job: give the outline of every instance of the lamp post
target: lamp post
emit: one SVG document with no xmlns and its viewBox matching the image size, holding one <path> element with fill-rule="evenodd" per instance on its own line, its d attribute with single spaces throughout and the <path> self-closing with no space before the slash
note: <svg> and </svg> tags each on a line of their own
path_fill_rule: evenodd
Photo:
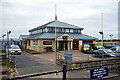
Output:
<svg viewBox="0 0 120 80">
<path fill-rule="evenodd" d="M 3 51 L 4 49 L 4 45 L 3 47 L 4 41 L 4 37 L 7 35 L 5 34 L 1 37 L 3 37 L 2 46 Z"/>
<path fill-rule="evenodd" d="M 113 34 L 108 35 L 110 36 L 111 42 L 111 46 L 112 44 L 112 38 Z"/>
<path fill-rule="evenodd" d="M 7 34 L 7 54 L 8 56 L 6 57 L 9 57 L 9 34 L 11 34 L 11 31 L 8 31 Z"/>
<path fill-rule="evenodd" d="M 101 42 L 103 47 L 103 12 L 102 14 L 102 21 L 101 26 L 102 28 L 100 32 L 98 32 L 102 35 L 102 39 Z"/>
</svg>

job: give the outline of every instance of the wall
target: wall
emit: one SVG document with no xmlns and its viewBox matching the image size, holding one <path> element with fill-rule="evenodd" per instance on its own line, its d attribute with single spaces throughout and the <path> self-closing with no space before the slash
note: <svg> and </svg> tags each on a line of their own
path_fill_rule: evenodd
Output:
<svg viewBox="0 0 120 80">
<path fill-rule="evenodd" d="M 45 52 L 47 50 L 44 48 L 48 47 L 52 47 L 53 51 L 55 51 L 55 40 L 49 40 L 45 39 L 47 40 L 43 39 L 35 39 L 38 41 L 38 45 L 33 45 L 33 40 L 30 40 L 30 47 L 28 43 L 29 43 L 29 40 L 27 40 L 27 48 L 33 50 L 37 51 L 38 52 Z M 43 41 L 52 41 L 52 45 L 43 45 Z"/>
</svg>

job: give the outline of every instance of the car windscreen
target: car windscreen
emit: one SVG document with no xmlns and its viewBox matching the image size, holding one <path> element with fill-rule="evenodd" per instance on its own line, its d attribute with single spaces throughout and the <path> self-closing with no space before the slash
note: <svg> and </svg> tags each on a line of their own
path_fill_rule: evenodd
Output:
<svg viewBox="0 0 120 80">
<path fill-rule="evenodd" d="M 84 48 L 89 48 L 89 46 L 84 46 Z"/>
<path fill-rule="evenodd" d="M 102 46 L 99 44 L 95 44 L 95 46 Z"/>
<path fill-rule="evenodd" d="M 17 46 L 11 46 L 11 49 L 19 49 L 19 47 Z"/>
<path fill-rule="evenodd" d="M 106 49 L 104 50 L 108 53 L 112 53 L 113 51 L 110 49 Z"/>
</svg>

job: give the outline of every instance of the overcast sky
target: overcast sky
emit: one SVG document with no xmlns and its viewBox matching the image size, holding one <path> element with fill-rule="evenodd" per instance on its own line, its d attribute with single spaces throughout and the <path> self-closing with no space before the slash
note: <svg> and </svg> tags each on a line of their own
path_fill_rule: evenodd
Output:
<svg viewBox="0 0 120 80">
<path fill-rule="evenodd" d="M 55 4 L 57 4 L 57 12 L 58 20 L 64 22 L 65 22 L 78 26 L 83 27 L 84 29 L 82 32 L 82 33 L 96 37 L 100 39 L 101 39 L 101 35 L 98 33 L 101 29 L 101 14 L 103 11 L 103 19 L 104 35 L 104 39 L 110 39 L 109 35 L 112 34 L 113 34 L 113 38 L 118 38 L 118 1 L 120 0 L 0 0 L 0 35 L 1 37 L 4 33 L 5 35 L 7 31 L 11 30 L 12 32 L 10 35 L 10 37 L 15 38 L 19 38 L 20 34 L 29 34 L 28 31 L 29 30 L 33 28 L 37 27 L 41 25 L 54 20 L 55 12 Z"/>
</svg>

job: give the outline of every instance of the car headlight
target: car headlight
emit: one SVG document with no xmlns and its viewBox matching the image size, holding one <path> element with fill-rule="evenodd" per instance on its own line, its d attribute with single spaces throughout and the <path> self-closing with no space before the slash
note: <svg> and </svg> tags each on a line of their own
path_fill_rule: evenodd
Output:
<svg viewBox="0 0 120 80">
<path fill-rule="evenodd" d="M 110 56 L 114 56 L 116 55 L 110 54 Z"/>
<path fill-rule="evenodd" d="M 11 53 L 15 51 L 10 51 Z"/>
<path fill-rule="evenodd" d="M 18 52 L 22 52 L 20 51 L 22 50 L 18 51 Z"/>
</svg>

